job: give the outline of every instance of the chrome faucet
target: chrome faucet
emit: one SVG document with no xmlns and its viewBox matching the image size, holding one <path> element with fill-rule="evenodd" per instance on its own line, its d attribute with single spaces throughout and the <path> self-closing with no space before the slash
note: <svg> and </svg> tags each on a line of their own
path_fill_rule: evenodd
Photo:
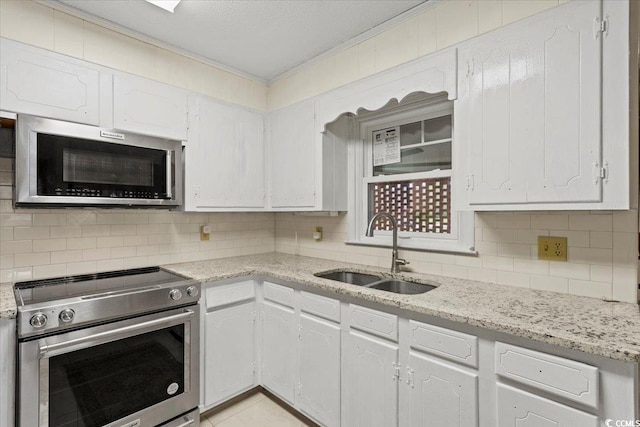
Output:
<svg viewBox="0 0 640 427">
<path fill-rule="evenodd" d="M 374 214 L 369 223 L 365 234 L 369 237 L 373 237 L 373 227 L 376 220 L 382 216 L 387 217 L 390 221 L 392 225 L 393 230 L 392 238 L 393 242 L 392 253 L 392 258 L 391 273 L 397 273 L 401 271 L 401 266 L 409 264 L 409 262 L 404 259 L 398 258 L 398 227 L 396 219 L 388 212 L 384 211 L 381 211 Z"/>
</svg>

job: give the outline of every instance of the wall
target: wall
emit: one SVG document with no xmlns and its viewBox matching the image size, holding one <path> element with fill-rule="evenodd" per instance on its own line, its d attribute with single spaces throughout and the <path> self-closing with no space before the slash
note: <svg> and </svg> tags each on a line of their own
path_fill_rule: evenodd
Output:
<svg viewBox="0 0 640 427">
<path fill-rule="evenodd" d="M 264 83 L 225 71 L 221 69 L 133 38 L 29 0 L 0 0 L 0 36 L 43 48 L 53 51 L 197 92 L 222 100 L 262 111 L 266 110 L 267 87 Z"/>
<path fill-rule="evenodd" d="M 83 209 L 73 210 L 22 209 L 16 210 L 12 209 L 13 159 L 0 158 L 0 282 L 7 282 L 105 271 L 267 252 L 274 251 L 274 213 L 187 213 L 162 210 Z M 211 241 L 200 242 L 199 227 L 209 223 L 212 227 Z"/>
</svg>

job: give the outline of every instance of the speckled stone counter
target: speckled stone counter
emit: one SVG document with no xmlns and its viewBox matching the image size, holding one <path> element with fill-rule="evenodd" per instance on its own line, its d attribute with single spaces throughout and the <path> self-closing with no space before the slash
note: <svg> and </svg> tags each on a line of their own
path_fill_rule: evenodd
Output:
<svg viewBox="0 0 640 427">
<path fill-rule="evenodd" d="M 205 282 L 252 275 L 265 276 L 308 285 L 322 290 L 355 297 L 385 305 L 416 312 L 581 351 L 623 361 L 640 362 L 640 308 L 636 304 L 605 302 L 598 299 L 546 292 L 445 277 L 406 273 L 397 275 L 402 278 L 439 284 L 438 288 L 424 294 L 414 295 L 395 294 L 315 277 L 313 273 L 330 270 L 343 269 L 387 274 L 385 269 L 313 258 L 274 253 L 259 255 L 229 258 L 164 266 L 167 270 Z"/>
<path fill-rule="evenodd" d="M 5 318 L 12 319 L 16 317 L 17 310 L 13 292 L 13 283 L 0 283 L 0 318 Z"/>
<path fill-rule="evenodd" d="M 364 300 L 467 324 L 623 361 L 640 362 L 640 307 L 634 304 L 605 302 L 597 299 L 539 291 L 438 276 L 404 273 L 396 276 L 419 282 L 428 282 L 439 285 L 437 289 L 418 295 L 401 295 L 319 278 L 312 275 L 317 272 L 341 269 L 389 275 L 386 269 L 321 259 L 274 253 L 168 265 L 162 268 L 205 282 L 252 275 L 259 275 L 307 285 L 329 292 L 360 298 Z M 0 284 L 0 318 L 16 318 L 16 307 L 11 283 Z"/>
</svg>

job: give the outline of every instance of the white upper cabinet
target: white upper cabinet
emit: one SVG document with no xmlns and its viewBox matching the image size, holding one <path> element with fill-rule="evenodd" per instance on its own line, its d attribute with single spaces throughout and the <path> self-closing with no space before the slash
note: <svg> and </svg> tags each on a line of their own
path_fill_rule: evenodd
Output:
<svg viewBox="0 0 640 427">
<path fill-rule="evenodd" d="M 263 115 L 240 107 L 217 102 L 204 96 L 198 96 L 192 104 L 193 113 L 189 130 L 189 142 L 185 149 L 185 209 L 189 211 L 242 210 L 256 210 L 264 208 L 264 154 Z"/>
<path fill-rule="evenodd" d="M 150 80 L 129 75 L 115 75 L 113 83 L 113 113 L 114 127 L 117 129 L 178 140 L 187 140 L 187 92 L 181 89 Z"/>
<path fill-rule="evenodd" d="M 94 125 L 98 125 L 100 120 L 100 72 L 98 67 L 93 67 L 88 63 L 10 41 L 3 38 L 0 42 L 0 109 L 8 111 Z"/>
<path fill-rule="evenodd" d="M 611 46 L 614 25 L 620 25 L 613 13 L 610 21 L 602 24 L 602 4 L 599 0 L 571 3 L 493 32 L 463 45 L 459 48 L 458 99 L 455 103 L 455 123 L 454 186 L 465 201 L 458 207 L 479 210 L 508 209 L 527 209 L 608 208 L 624 201 L 606 198 L 610 176 L 623 185 L 614 190 L 628 193 L 629 184 L 624 163 L 628 162 L 628 148 L 613 153 L 602 148 L 616 138 L 611 128 L 603 129 L 603 117 L 607 104 L 603 99 L 603 58 L 608 61 L 620 53 L 619 46 Z M 612 101 L 628 105 L 628 98 Z M 622 70 L 629 61 L 623 61 Z"/>
<path fill-rule="evenodd" d="M 269 135 L 268 142 L 269 146 L 267 160 L 270 179 L 270 206 L 274 208 L 313 208 L 315 204 L 315 137 L 314 133 L 315 103 L 312 99 L 282 109 L 269 114 L 268 119 Z"/>
</svg>

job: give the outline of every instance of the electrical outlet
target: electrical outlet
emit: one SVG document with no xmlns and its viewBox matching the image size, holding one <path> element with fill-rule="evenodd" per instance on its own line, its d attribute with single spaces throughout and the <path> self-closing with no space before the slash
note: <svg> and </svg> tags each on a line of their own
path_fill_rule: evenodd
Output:
<svg viewBox="0 0 640 427">
<path fill-rule="evenodd" d="M 323 236 L 323 228 L 318 226 L 315 228 L 315 232 L 313 234 L 313 239 L 316 241 L 321 241 Z"/>
<path fill-rule="evenodd" d="M 200 240 L 203 241 L 209 241 L 210 239 L 211 227 L 208 225 L 204 225 L 200 227 Z"/>
<path fill-rule="evenodd" d="M 560 237 L 538 236 L 538 259 L 544 260 L 561 261 L 567 261 L 567 237 Z"/>
</svg>

